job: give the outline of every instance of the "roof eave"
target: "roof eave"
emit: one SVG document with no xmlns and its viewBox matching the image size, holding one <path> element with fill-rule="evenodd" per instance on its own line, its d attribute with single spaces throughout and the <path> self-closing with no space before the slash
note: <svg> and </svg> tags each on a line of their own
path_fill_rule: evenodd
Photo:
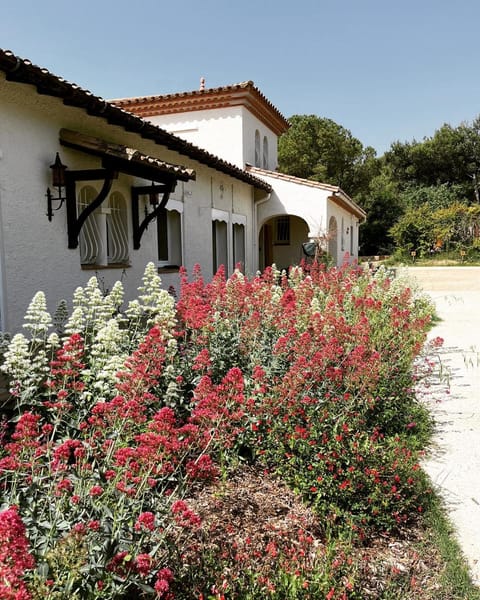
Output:
<svg viewBox="0 0 480 600">
<path fill-rule="evenodd" d="M 222 108 L 227 108 L 235 106 L 245 106 L 256 117 L 267 125 L 276 135 L 280 135 L 289 129 L 290 123 L 280 112 L 262 93 L 252 82 L 248 81 L 243 83 L 220 87 L 172 94 L 135 97 L 110 100 L 114 104 L 139 115 L 144 118 L 154 116 L 175 114 Z"/>
<path fill-rule="evenodd" d="M 180 154 L 186 156 L 255 187 L 267 191 L 271 189 L 264 181 L 258 179 L 235 166 L 208 152 L 160 128 L 90 92 L 53 74 L 47 70 L 33 64 L 28 60 L 19 57 L 9 50 L 0 49 L 0 70 L 5 72 L 7 80 L 13 82 L 34 85 L 38 93 L 47 95 L 61 99 L 65 105 L 83 109 L 90 115 L 105 119 L 109 124 L 123 127 L 127 131 L 141 135 L 141 136 Z"/>
</svg>

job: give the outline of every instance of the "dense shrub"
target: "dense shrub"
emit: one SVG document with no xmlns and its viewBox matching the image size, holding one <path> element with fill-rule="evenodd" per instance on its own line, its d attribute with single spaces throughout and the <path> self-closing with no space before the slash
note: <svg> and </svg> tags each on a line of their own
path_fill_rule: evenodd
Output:
<svg viewBox="0 0 480 600">
<path fill-rule="evenodd" d="M 392 531 L 422 510 L 426 492 L 419 467 L 415 433 L 424 419 L 413 398 L 413 362 L 423 345 L 432 307 L 401 284 L 393 283 L 381 272 L 374 278 L 354 267 L 326 270 L 320 266 L 292 269 L 288 278 L 272 269 L 250 280 L 237 272 L 226 281 L 221 271 L 207 284 L 197 269 L 191 280 L 182 272 L 178 301 L 161 287 L 153 265 L 148 265 L 138 299 L 123 309 L 123 292 L 120 283 L 103 296 L 95 279 L 75 292 L 70 318 L 49 317 L 42 292 L 36 295 L 26 315 L 26 334 L 15 335 L 4 357 L 3 369 L 10 381 L 11 395 L 0 460 L 0 483 L 4 511 L 17 507 L 30 543 L 32 562 L 25 561 L 25 576 L 19 579 L 25 598 L 183 598 L 218 597 L 227 589 L 230 597 L 245 597 L 249 588 L 258 596 L 356 598 L 344 549 L 316 544 L 307 533 L 297 541 L 268 537 L 252 551 L 265 558 L 283 555 L 266 575 L 252 553 L 252 561 L 209 543 L 208 516 L 195 509 L 196 497 L 214 481 L 228 480 L 244 462 L 263 470 L 265 478 L 279 477 L 316 512 L 320 538 L 339 534 L 365 539 L 375 531 Z M 344 566 L 337 570 L 326 567 L 337 560 Z M 52 333 L 53 322 L 61 324 L 60 333 Z"/>
</svg>

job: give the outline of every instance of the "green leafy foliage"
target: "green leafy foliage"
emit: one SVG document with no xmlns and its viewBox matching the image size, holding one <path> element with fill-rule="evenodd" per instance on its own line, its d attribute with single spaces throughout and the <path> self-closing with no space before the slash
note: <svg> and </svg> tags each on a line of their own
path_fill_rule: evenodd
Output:
<svg viewBox="0 0 480 600">
<path fill-rule="evenodd" d="M 348 130 L 330 119 L 318 117 L 314 115 L 294 115 L 289 120 L 291 126 L 289 130 L 280 137 L 278 152 L 279 168 L 282 172 L 303 178 L 310 179 L 339 186 L 352 195 L 356 194 L 367 185 L 371 176 L 377 172 L 377 166 L 374 149 L 370 147 L 364 148 L 361 142 Z"/>
<path fill-rule="evenodd" d="M 417 207 L 406 210 L 404 214 L 391 229 L 391 234 L 398 247 L 408 252 L 416 251 L 420 257 L 438 253 L 443 249 L 448 251 L 454 248 L 460 249 L 474 247 L 480 226 L 480 205 L 470 206 L 460 203 L 453 203 L 441 208 L 433 209 L 426 203 Z"/>
</svg>

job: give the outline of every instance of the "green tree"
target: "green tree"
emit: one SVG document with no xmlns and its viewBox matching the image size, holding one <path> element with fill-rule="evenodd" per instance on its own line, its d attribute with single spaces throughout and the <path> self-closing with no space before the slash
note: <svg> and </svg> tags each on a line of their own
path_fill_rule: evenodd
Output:
<svg viewBox="0 0 480 600">
<path fill-rule="evenodd" d="M 373 177 L 368 184 L 368 191 L 358 198 L 358 202 L 367 213 L 367 219 L 360 229 L 360 254 L 365 255 L 388 254 L 393 250 L 394 242 L 390 229 L 403 213 L 403 207 L 397 185 L 392 179 L 388 171 L 384 169 L 381 173 Z"/>
<path fill-rule="evenodd" d="M 406 253 L 415 251 L 421 255 L 429 254 L 430 249 L 434 247 L 436 241 L 436 237 L 433 231 L 433 225 L 432 212 L 426 204 L 422 206 L 408 209 L 396 223 L 390 228 L 390 233 L 395 242 L 397 248 Z"/>
<path fill-rule="evenodd" d="M 429 186 L 425 185 L 411 185 L 399 193 L 399 201 L 405 210 L 411 208 L 418 208 L 426 204 L 432 212 L 442 208 L 446 208 L 455 203 L 462 202 L 468 203 L 464 195 L 464 187 L 456 183 L 452 185 L 444 183 L 445 184 L 433 185 Z"/>
<path fill-rule="evenodd" d="M 354 196 L 368 185 L 371 174 L 377 170 L 377 161 L 374 149 L 370 147 L 364 148 L 361 142 L 352 135 L 350 131 L 328 118 L 323 118 L 313 115 L 294 115 L 289 120 L 291 126 L 289 130 L 280 137 L 278 150 L 279 170 L 290 175 L 340 186 L 350 195 Z"/>
<path fill-rule="evenodd" d="M 470 124 L 465 122 L 455 128 L 446 123 L 439 128 L 432 137 L 426 138 L 421 142 L 416 141 L 403 143 L 397 141 L 393 143 L 390 149 L 385 155 L 386 164 L 390 167 L 394 180 L 404 189 L 414 186 L 424 186 L 429 187 L 441 185 L 460 186 L 461 190 L 460 196 L 467 198 L 468 202 L 480 202 L 480 116 Z"/>
</svg>

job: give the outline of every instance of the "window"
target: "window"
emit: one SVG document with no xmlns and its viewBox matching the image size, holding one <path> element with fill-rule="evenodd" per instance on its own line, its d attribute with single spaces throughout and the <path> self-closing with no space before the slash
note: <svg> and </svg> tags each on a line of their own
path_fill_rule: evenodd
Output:
<svg viewBox="0 0 480 600">
<path fill-rule="evenodd" d="M 226 274 L 227 274 L 229 262 L 228 258 L 229 254 L 228 249 L 228 235 L 229 212 L 217 209 L 212 209 L 212 237 L 213 273 L 215 274 L 221 265 L 224 265 Z"/>
<path fill-rule="evenodd" d="M 283 216 L 275 218 L 275 239 L 274 243 L 277 245 L 286 245 L 290 244 L 290 219 L 288 215 Z"/>
<path fill-rule="evenodd" d="M 163 209 L 157 217 L 158 264 L 159 267 L 180 267 L 182 264 L 182 221 L 183 205 L 180 201 L 169 200 L 167 207 Z"/>
<path fill-rule="evenodd" d="M 129 257 L 126 203 L 122 194 L 118 192 L 113 192 L 107 201 L 103 202 L 101 206 L 88 216 L 82 227 L 79 237 L 80 259 L 81 264 L 104 266 L 119 264 L 123 265 L 128 263 Z M 79 192 L 77 200 L 77 211 L 79 215 L 98 195 L 96 189 L 91 186 L 83 186 Z"/>
<path fill-rule="evenodd" d="M 268 169 L 269 160 L 268 159 L 268 140 L 266 136 L 264 136 L 263 141 L 263 160 L 262 164 L 264 169 Z"/>
<path fill-rule="evenodd" d="M 220 221 L 212 221 L 212 234 L 213 256 L 213 272 L 216 273 L 221 265 L 224 265 L 227 271 L 228 260 L 227 229 L 227 223 Z"/>
<path fill-rule="evenodd" d="M 79 235 L 80 260 L 81 264 L 99 264 L 98 262 L 105 252 L 102 246 L 102 238 L 98 221 L 97 209 L 94 213 L 90 214 L 84 223 Z M 79 192 L 77 202 L 77 213 L 79 214 L 97 197 L 97 192 L 92 186 L 83 186 Z"/>
<path fill-rule="evenodd" d="M 255 167 L 261 167 L 260 145 L 260 133 L 257 129 L 255 132 Z"/>
<path fill-rule="evenodd" d="M 232 230 L 233 252 L 233 270 L 239 266 L 240 270 L 244 271 L 245 265 L 245 240 L 246 218 L 244 215 L 232 214 Z"/>
<path fill-rule="evenodd" d="M 341 223 L 341 251 L 344 251 L 345 249 L 345 232 L 344 219 L 342 216 Z"/>
<path fill-rule="evenodd" d="M 118 192 L 113 192 L 108 201 L 110 211 L 106 215 L 107 252 L 108 264 L 123 264 L 127 263 L 129 258 L 128 249 L 128 229 L 126 207 L 125 198 Z"/>
</svg>

